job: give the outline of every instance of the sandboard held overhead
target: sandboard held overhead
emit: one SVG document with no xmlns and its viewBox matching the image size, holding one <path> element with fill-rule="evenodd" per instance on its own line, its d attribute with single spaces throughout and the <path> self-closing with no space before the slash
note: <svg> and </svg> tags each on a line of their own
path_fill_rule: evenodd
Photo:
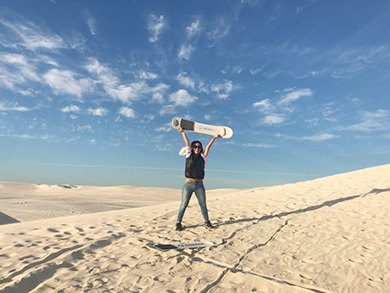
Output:
<svg viewBox="0 0 390 293">
<path fill-rule="evenodd" d="M 224 242 L 222 239 L 214 241 L 194 242 L 192 243 L 172 244 L 161 244 L 147 243 L 146 247 L 152 250 L 162 251 L 175 250 L 181 250 L 189 248 L 191 248 L 189 249 L 215 246 L 225 243 Z"/>
<path fill-rule="evenodd" d="M 174 117 L 172 120 L 172 127 L 176 129 L 182 128 L 185 131 L 193 131 L 193 132 L 205 134 L 214 136 L 219 134 L 221 137 L 227 139 L 232 137 L 233 135 L 233 131 L 230 127 L 224 126 L 219 126 L 206 124 L 192 121 L 188 120 L 178 117 Z"/>
</svg>

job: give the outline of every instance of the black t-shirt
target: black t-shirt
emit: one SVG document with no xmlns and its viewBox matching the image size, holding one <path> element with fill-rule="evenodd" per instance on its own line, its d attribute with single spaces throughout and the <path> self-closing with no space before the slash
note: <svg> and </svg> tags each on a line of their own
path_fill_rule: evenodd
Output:
<svg viewBox="0 0 390 293">
<path fill-rule="evenodd" d="M 191 154 L 186 160 L 185 177 L 188 178 L 200 180 L 203 180 L 205 175 L 205 162 L 203 158 L 200 154 L 198 155 L 191 153 Z"/>
</svg>

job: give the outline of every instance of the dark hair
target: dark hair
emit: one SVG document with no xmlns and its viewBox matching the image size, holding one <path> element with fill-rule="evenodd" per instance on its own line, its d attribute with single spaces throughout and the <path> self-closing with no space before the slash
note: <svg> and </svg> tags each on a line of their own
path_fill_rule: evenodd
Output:
<svg viewBox="0 0 390 293">
<path fill-rule="evenodd" d="M 201 148 L 201 152 L 203 152 L 203 147 L 201 142 L 199 141 L 193 141 L 191 144 L 191 148 L 192 148 L 196 145 L 194 144 L 198 144 L 196 143 L 200 144 Z"/>
</svg>

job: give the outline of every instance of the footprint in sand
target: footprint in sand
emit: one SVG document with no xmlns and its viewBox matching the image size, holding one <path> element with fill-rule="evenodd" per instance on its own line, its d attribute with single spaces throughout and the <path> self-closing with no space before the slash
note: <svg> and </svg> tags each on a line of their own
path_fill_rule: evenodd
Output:
<svg viewBox="0 0 390 293">
<path fill-rule="evenodd" d="M 375 246 L 364 245 L 363 247 L 362 245 L 363 250 L 368 251 L 375 251 Z"/>
<path fill-rule="evenodd" d="M 58 233 L 61 232 L 53 228 L 48 228 L 47 230 L 50 232 L 54 233 Z"/>
<path fill-rule="evenodd" d="M 301 262 L 309 264 L 320 264 L 323 262 L 312 260 L 314 259 L 307 258 L 305 258 L 301 260 Z"/>
<path fill-rule="evenodd" d="M 299 276 L 305 279 L 312 280 L 313 278 L 309 275 L 304 273 L 300 273 Z"/>
<path fill-rule="evenodd" d="M 369 281 L 374 282 L 378 282 L 383 283 L 383 278 L 379 277 L 371 277 L 373 278 L 368 278 Z"/>
<path fill-rule="evenodd" d="M 359 264 L 363 264 L 363 261 L 361 259 L 355 258 L 351 258 L 347 260 L 350 260 L 348 261 Z"/>
</svg>

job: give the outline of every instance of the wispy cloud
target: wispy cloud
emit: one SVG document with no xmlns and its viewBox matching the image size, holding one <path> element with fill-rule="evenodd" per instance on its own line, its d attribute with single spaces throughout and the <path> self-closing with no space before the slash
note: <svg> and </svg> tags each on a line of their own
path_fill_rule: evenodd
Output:
<svg viewBox="0 0 390 293">
<path fill-rule="evenodd" d="M 169 95 L 169 101 L 173 102 L 174 104 L 174 106 L 180 106 L 187 107 L 197 101 L 199 99 L 195 96 L 191 96 L 186 90 L 182 89 L 179 90 Z"/>
<path fill-rule="evenodd" d="M 343 126 L 339 127 L 340 130 L 347 131 L 360 131 L 370 133 L 368 132 L 381 131 L 390 131 L 390 111 L 388 110 L 379 109 L 375 112 L 365 111 L 361 113 L 360 122 L 347 126 Z"/>
<path fill-rule="evenodd" d="M 95 77 L 94 84 L 101 85 L 106 94 L 111 98 L 115 100 L 118 100 L 126 104 L 131 104 L 133 101 L 145 96 L 145 95 L 152 94 L 154 99 L 160 100 L 164 93 L 169 87 L 168 85 L 161 83 L 154 86 L 149 86 L 147 82 L 150 80 L 154 80 L 158 77 L 150 73 L 144 71 L 138 72 L 139 79 L 127 84 L 123 84 L 112 69 L 93 58 L 91 58 L 85 68 Z"/>
<path fill-rule="evenodd" d="M 278 98 L 276 102 L 274 102 L 269 98 L 264 99 L 259 101 L 252 104 L 252 107 L 262 115 L 260 122 L 261 125 L 266 125 L 270 126 L 279 124 L 283 123 L 289 119 L 294 111 L 290 107 L 286 107 L 303 97 L 309 97 L 313 95 L 313 91 L 308 88 L 301 89 L 290 88 L 280 91 L 276 92 L 282 95 Z"/>
<path fill-rule="evenodd" d="M 225 19 L 219 19 L 214 25 L 214 27 L 207 33 L 207 37 L 210 42 L 210 45 L 213 46 L 220 40 L 226 37 L 228 34 L 230 30 L 231 26 Z"/>
<path fill-rule="evenodd" d="M 158 75 L 153 73 L 144 71 L 145 70 L 140 70 L 138 74 L 139 78 L 141 79 L 150 80 L 158 78 Z"/>
<path fill-rule="evenodd" d="M 203 28 L 201 26 L 200 20 L 197 20 L 193 22 L 192 21 L 191 25 L 190 25 L 186 27 L 187 37 L 189 38 L 193 38 L 197 36 L 202 32 Z"/>
<path fill-rule="evenodd" d="M 33 110 L 27 107 L 21 106 L 16 102 L 2 101 L 1 101 L 0 102 L 0 111 L 12 111 L 25 112 Z"/>
<path fill-rule="evenodd" d="M 87 24 L 91 34 L 94 35 L 98 34 L 97 33 L 97 24 L 96 19 L 91 16 L 90 15 L 87 19 Z"/>
<path fill-rule="evenodd" d="M 283 95 L 281 99 L 278 103 L 278 104 L 283 105 L 288 105 L 293 102 L 303 97 L 309 97 L 313 95 L 313 91 L 310 89 L 306 88 L 304 89 L 299 89 L 289 90 L 289 92 L 287 94 Z"/>
<path fill-rule="evenodd" d="M 163 15 L 158 16 L 151 14 L 148 19 L 148 23 L 147 27 L 149 31 L 152 36 L 148 40 L 152 43 L 159 41 L 159 37 L 164 29 L 165 29 L 167 25 Z"/>
<path fill-rule="evenodd" d="M 244 143 L 243 145 L 244 147 L 259 148 L 266 148 L 264 149 L 272 148 L 276 148 L 274 147 L 276 146 L 262 143 Z"/>
<path fill-rule="evenodd" d="M 88 113 L 94 116 L 105 116 L 107 115 L 109 111 L 107 109 L 100 107 L 95 109 L 90 108 L 88 109 Z"/>
<path fill-rule="evenodd" d="M 176 78 L 179 82 L 182 85 L 188 88 L 194 89 L 195 87 L 195 82 L 192 78 L 188 77 L 186 72 L 181 72 Z"/>
<path fill-rule="evenodd" d="M 189 60 L 194 50 L 194 47 L 190 44 L 184 44 L 180 46 L 178 53 L 178 58 L 181 59 Z"/>
<path fill-rule="evenodd" d="M 67 94 L 75 96 L 81 99 L 84 93 L 87 93 L 92 91 L 94 87 L 94 84 L 92 80 L 88 78 L 81 78 L 77 79 L 77 74 L 71 71 L 67 70 L 52 69 L 42 76 L 50 87 L 52 87 L 56 94 Z"/>
<path fill-rule="evenodd" d="M 179 47 L 178 52 L 178 56 L 179 60 L 190 60 L 191 57 L 196 48 L 197 38 L 201 33 L 203 29 L 202 28 L 200 24 L 200 20 L 197 20 L 193 22 L 188 26 L 186 28 L 186 34 L 187 32 L 186 38 L 183 44 Z"/>
<path fill-rule="evenodd" d="M 53 50 L 67 48 L 68 46 L 64 40 L 59 36 L 48 31 L 44 31 L 43 29 L 28 21 L 24 21 L 19 23 L 11 22 L 3 19 L 0 23 L 9 30 L 13 34 L 8 34 L 1 42 L 3 46 L 10 47 L 23 47 L 28 50 L 35 51 L 39 49 Z"/>
<path fill-rule="evenodd" d="M 0 52 L 0 87 L 6 88 L 15 91 L 22 91 L 18 86 L 22 85 L 30 81 L 39 82 L 41 78 L 37 72 L 36 65 L 31 62 L 25 55 L 21 54 L 2 52 Z"/>
<path fill-rule="evenodd" d="M 215 92 L 217 93 L 217 97 L 221 99 L 227 99 L 232 91 L 238 88 L 237 86 L 234 86 L 232 81 L 230 80 L 225 80 L 225 82 L 223 83 L 215 83 L 211 85 L 211 91 Z"/>
<path fill-rule="evenodd" d="M 286 115 L 285 114 L 281 114 L 273 113 L 275 114 L 266 115 L 263 119 L 263 123 L 261 124 L 267 125 L 271 125 L 280 124 L 286 121 L 287 119 Z"/>
<path fill-rule="evenodd" d="M 121 115 L 126 117 L 127 118 L 134 118 L 135 116 L 135 114 L 134 110 L 128 107 L 121 107 L 119 111 L 119 115 L 120 113 Z"/>
<path fill-rule="evenodd" d="M 272 104 L 269 98 L 262 100 L 258 102 L 253 103 L 253 107 L 259 110 L 261 114 L 262 113 L 268 113 L 274 110 L 275 107 Z"/>
<path fill-rule="evenodd" d="M 79 113 L 81 109 L 80 108 L 79 106 L 75 105 L 69 105 L 71 106 L 67 106 L 61 109 L 61 112 L 66 113 L 72 112 Z"/>
<path fill-rule="evenodd" d="M 309 136 L 293 136 L 282 134 L 277 134 L 274 136 L 281 138 L 292 140 L 301 141 L 308 141 L 317 142 L 329 140 L 334 139 L 339 137 L 339 136 L 334 134 L 328 133 L 319 133 L 321 134 L 317 134 Z"/>
</svg>

